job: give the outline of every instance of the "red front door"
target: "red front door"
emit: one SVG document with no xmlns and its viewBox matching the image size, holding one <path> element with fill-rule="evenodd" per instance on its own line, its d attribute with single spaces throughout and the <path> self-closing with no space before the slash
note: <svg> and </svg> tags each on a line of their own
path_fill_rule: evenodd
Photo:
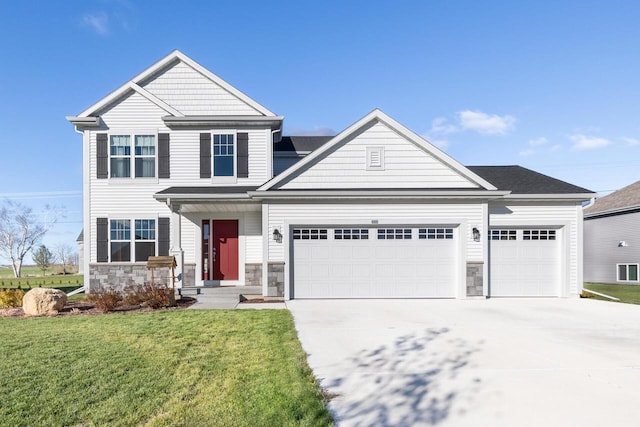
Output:
<svg viewBox="0 0 640 427">
<path fill-rule="evenodd" d="M 212 273 L 212 280 L 236 280 L 239 278 L 238 271 L 238 220 L 214 220 L 212 223 L 212 242 L 213 250 L 211 255 L 213 268 Z"/>
</svg>

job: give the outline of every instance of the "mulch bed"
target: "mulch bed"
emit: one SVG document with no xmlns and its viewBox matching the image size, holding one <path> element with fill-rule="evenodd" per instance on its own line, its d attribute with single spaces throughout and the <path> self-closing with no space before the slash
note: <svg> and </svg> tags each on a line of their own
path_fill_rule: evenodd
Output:
<svg viewBox="0 0 640 427">
<path fill-rule="evenodd" d="M 147 306 L 138 305 L 132 306 L 121 306 L 108 313 L 104 313 L 100 311 L 90 302 L 82 300 L 68 302 L 62 310 L 56 314 L 49 315 L 48 317 L 66 316 L 89 315 L 119 314 L 138 313 L 144 313 L 162 310 L 174 310 L 185 309 L 196 302 L 195 298 L 183 297 L 175 301 L 177 306 L 157 309 L 154 309 Z M 0 317 L 26 317 L 21 307 L 16 308 L 0 308 Z"/>
</svg>

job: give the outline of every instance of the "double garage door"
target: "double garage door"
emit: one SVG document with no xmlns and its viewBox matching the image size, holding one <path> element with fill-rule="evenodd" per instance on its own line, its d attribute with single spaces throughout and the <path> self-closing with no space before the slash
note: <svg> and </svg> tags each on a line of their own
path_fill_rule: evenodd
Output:
<svg viewBox="0 0 640 427">
<path fill-rule="evenodd" d="M 489 236 L 490 250 L 490 276 L 489 289 L 490 295 L 495 297 L 542 296 L 559 296 L 560 290 L 562 258 L 560 248 L 560 229 L 524 228 L 492 228 Z"/>
<path fill-rule="evenodd" d="M 456 297 L 455 287 L 457 282 L 457 228 L 453 226 L 412 226 L 387 227 L 295 227 L 292 231 L 293 271 L 293 286 L 291 292 L 293 298 L 401 298 Z"/>
</svg>

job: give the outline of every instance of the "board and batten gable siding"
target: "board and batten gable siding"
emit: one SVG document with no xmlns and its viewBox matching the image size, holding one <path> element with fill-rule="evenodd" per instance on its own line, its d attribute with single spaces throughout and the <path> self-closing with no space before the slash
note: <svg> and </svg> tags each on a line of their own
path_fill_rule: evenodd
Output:
<svg viewBox="0 0 640 427">
<path fill-rule="evenodd" d="M 640 212 L 590 219 L 584 218 L 584 281 L 602 283 L 622 283 L 617 281 L 617 268 L 615 264 L 640 263 Z M 627 246 L 618 246 L 621 241 L 626 242 Z M 635 282 L 624 282 L 624 284 L 632 284 Z"/>
<path fill-rule="evenodd" d="M 375 227 L 394 226 L 410 224 L 422 225 L 443 224 L 460 224 L 458 231 L 458 236 L 466 236 L 466 244 L 463 244 L 464 261 L 482 261 L 483 246 L 485 239 L 474 243 L 471 231 L 473 227 L 482 228 L 483 214 L 483 203 L 450 203 L 446 204 L 434 203 L 392 203 L 334 203 L 328 202 L 323 204 L 309 203 L 269 203 L 267 207 L 269 230 L 276 228 L 283 230 L 284 240 L 289 239 L 289 232 L 285 224 L 302 225 L 306 224 L 331 226 L 352 225 Z M 282 262 L 286 260 L 284 244 L 275 241 L 268 235 L 268 261 L 273 262 Z M 372 224 L 376 219 L 379 224 Z"/>
<path fill-rule="evenodd" d="M 451 168 L 400 135 L 381 122 L 377 122 L 370 127 L 341 145 L 295 176 L 274 187 L 278 189 L 308 189 L 381 188 L 478 188 L 477 184 L 473 183 Z M 381 170 L 370 170 L 367 166 L 367 147 L 383 147 L 384 164 Z"/>
<path fill-rule="evenodd" d="M 578 283 L 581 276 L 578 271 L 580 254 L 581 250 L 578 246 L 582 239 L 578 234 L 581 230 L 582 216 L 581 202 L 554 202 L 546 202 L 505 201 L 501 202 L 489 202 L 489 215 L 490 227 L 498 227 L 502 226 L 513 227 L 542 227 L 549 226 L 562 227 L 562 237 L 564 244 L 561 251 L 565 259 L 561 264 L 567 267 L 563 273 L 562 286 L 563 297 L 565 293 L 574 295 L 580 292 L 582 288 L 582 283 Z M 483 239 L 487 238 L 483 232 Z"/>
<path fill-rule="evenodd" d="M 157 97 L 173 107 L 185 115 L 262 115 L 262 114 L 183 62 L 178 62 L 149 81 L 143 83 L 142 87 Z"/>
</svg>

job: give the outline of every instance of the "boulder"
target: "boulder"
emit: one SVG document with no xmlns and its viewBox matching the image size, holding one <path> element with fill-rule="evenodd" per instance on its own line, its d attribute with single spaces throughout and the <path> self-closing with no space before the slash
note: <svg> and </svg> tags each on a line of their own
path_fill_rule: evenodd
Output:
<svg viewBox="0 0 640 427">
<path fill-rule="evenodd" d="M 65 293 L 57 289 L 43 288 L 35 288 L 28 291 L 24 296 L 22 306 L 25 314 L 29 316 L 35 316 L 57 314 L 65 305 L 67 301 L 67 297 Z"/>
</svg>

